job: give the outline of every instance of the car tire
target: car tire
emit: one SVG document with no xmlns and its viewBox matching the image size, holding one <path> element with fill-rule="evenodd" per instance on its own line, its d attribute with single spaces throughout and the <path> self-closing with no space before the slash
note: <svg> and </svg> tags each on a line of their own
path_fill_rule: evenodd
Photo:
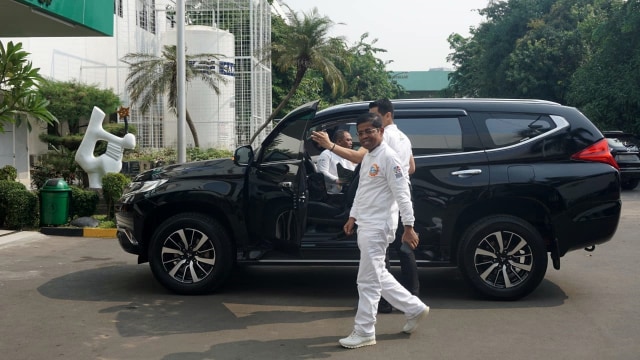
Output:
<svg viewBox="0 0 640 360">
<path fill-rule="evenodd" d="M 149 259 L 150 267 L 154 276 L 163 286 L 178 294 L 193 295 L 209 293 L 219 288 L 226 280 L 230 274 L 233 266 L 232 244 L 224 228 L 216 221 L 206 216 L 196 213 L 182 213 L 174 216 L 163 222 L 153 234 L 149 251 Z"/>
<path fill-rule="evenodd" d="M 632 179 L 634 180 L 628 180 L 621 183 L 621 188 L 624 190 L 632 190 L 636 188 L 639 185 L 640 181 L 640 180 L 636 179 Z"/>
<path fill-rule="evenodd" d="M 478 293 L 487 298 L 498 300 L 516 300 L 529 294 L 539 285 L 545 275 L 548 262 L 548 255 L 542 238 L 538 231 L 529 223 L 517 217 L 506 215 L 498 215 L 481 219 L 472 224 L 462 237 L 458 255 L 458 263 L 465 279 Z"/>
</svg>

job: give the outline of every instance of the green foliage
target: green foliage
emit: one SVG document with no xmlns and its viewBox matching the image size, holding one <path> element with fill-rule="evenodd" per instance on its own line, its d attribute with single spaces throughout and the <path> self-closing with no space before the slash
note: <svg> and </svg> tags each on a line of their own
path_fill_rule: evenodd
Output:
<svg viewBox="0 0 640 360">
<path fill-rule="evenodd" d="M 0 180 L 0 225 L 9 229 L 16 229 L 29 228 L 37 225 L 39 219 L 38 202 L 37 195 L 27 190 L 25 186 L 19 182 L 6 180 Z"/>
<path fill-rule="evenodd" d="M 50 103 L 48 108 L 61 122 L 66 121 L 69 126 L 69 130 L 70 134 L 80 134 L 80 129 L 81 121 L 88 121 L 95 105 L 107 114 L 114 113 L 120 104 L 120 100 L 113 90 L 105 90 L 101 89 L 96 85 L 90 85 L 84 84 L 74 81 L 64 82 L 52 80 L 43 81 L 40 88 L 41 93 Z"/>
<path fill-rule="evenodd" d="M 272 32 L 272 41 L 269 49 L 264 49 L 265 53 L 270 51 L 273 67 L 285 73 L 293 69 L 295 75 L 287 93 L 280 101 L 269 117 L 255 132 L 251 137 L 249 143 L 253 142 L 260 132 L 269 125 L 284 108 L 295 93 L 309 70 L 316 70 L 322 77 L 331 90 L 333 96 L 344 93 L 346 89 L 346 82 L 337 64 L 349 65 L 346 61 L 346 46 L 342 37 L 329 37 L 328 35 L 333 23 L 328 17 L 319 15 L 316 7 L 308 13 L 299 14 L 291 10 L 289 17 L 290 26 L 282 26 L 282 23 L 276 23 L 276 28 Z"/>
<path fill-rule="evenodd" d="M 203 150 L 199 148 L 187 148 L 187 157 L 188 161 L 195 161 L 212 159 L 223 158 L 231 158 L 233 154 L 231 151 L 218 149 L 209 149 Z"/>
<path fill-rule="evenodd" d="M 98 226 L 98 228 L 111 229 L 116 228 L 116 224 L 115 221 L 111 220 L 104 220 L 106 221 L 101 221 Z"/>
<path fill-rule="evenodd" d="M 450 75 L 450 85 L 446 93 L 450 96 L 528 98 L 546 99 L 577 107 L 600 128 L 640 132 L 640 27 L 640 1 L 608 0 L 510 0 L 491 3 L 479 12 L 488 19 L 472 30 L 468 39 L 454 33 L 447 39 L 454 52 L 447 57 L 457 69 Z"/>
<path fill-rule="evenodd" d="M 570 101 L 578 107 L 602 129 L 607 130 L 623 130 L 636 133 L 640 132 L 640 61 L 640 0 L 612 4 L 605 8 L 607 12 L 606 21 L 592 21 L 590 30 L 588 34 L 593 40 L 591 47 L 593 51 L 593 55 L 573 76 L 569 97 Z"/>
<path fill-rule="evenodd" d="M 341 69 L 345 77 L 348 87 L 341 102 L 347 102 L 367 100 L 373 100 L 381 98 L 397 98 L 404 93 L 404 89 L 393 79 L 391 75 L 386 69 L 387 64 L 377 57 L 377 54 L 386 52 L 386 50 L 375 47 L 376 39 L 367 42 L 369 34 L 365 33 L 355 45 L 349 48 L 347 53 L 349 66 Z"/>
<path fill-rule="evenodd" d="M 43 79 L 39 73 L 39 68 L 32 68 L 32 63 L 27 60 L 29 53 L 22 49 L 22 43 L 15 44 L 10 41 L 5 47 L 0 40 L 0 133 L 4 131 L 4 124 L 8 123 L 20 125 L 22 120 L 21 115 L 29 115 L 40 121 L 50 124 L 57 122 L 56 118 L 47 108 L 49 104 L 47 100 L 41 96 L 37 89 Z M 27 126 L 31 127 L 27 117 Z"/>
<path fill-rule="evenodd" d="M 71 218 L 79 217 L 90 216 L 94 215 L 99 201 L 99 197 L 98 192 L 91 190 L 86 190 L 76 186 L 70 186 L 71 191 L 71 195 L 70 212 L 69 214 Z"/>
<path fill-rule="evenodd" d="M 41 188 L 48 179 L 57 178 L 63 178 L 69 184 L 75 183 L 84 179 L 84 172 L 75 161 L 75 151 L 70 151 L 63 147 L 58 150 L 50 151 L 40 157 L 38 163 L 33 164 L 30 172 L 32 185 L 36 188 Z"/>
<path fill-rule="evenodd" d="M 17 169 L 14 167 L 10 165 L 3 166 L 5 167 L 0 168 L 0 180 L 16 181 L 17 177 Z"/>
<path fill-rule="evenodd" d="M 41 133 L 38 138 L 43 142 L 57 148 L 63 147 L 71 151 L 74 151 L 78 149 L 82 140 L 83 135 L 79 134 L 74 134 L 63 136 Z"/>
<path fill-rule="evenodd" d="M 22 183 L 17 182 L 13 180 L 6 180 L 0 179 L 0 226 L 4 223 L 5 218 L 9 209 L 9 194 L 16 191 L 22 191 L 27 189 Z"/>
<path fill-rule="evenodd" d="M 114 206 L 116 201 L 121 197 L 124 190 L 130 182 L 129 178 L 123 174 L 119 173 L 108 173 L 103 176 L 102 180 L 102 184 L 103 196 L 107 204 L 108 210 L 108 219 L 113 219 L 115 215 L 115 210 Z"/>
<path fill-rule="evenodd" d="M 126 154 L 124 160 L 125 161 L 147 161 L 152 162 L 161 161 L 167 164 L 176 163 L 176 152 L 175 148 L 165 148 L 161 149 L 137 149 Z M 186 161 L 195 161 L 222 158 L 230 158 L 234 154 L 230 151 L 221 149 L 211 149 L 189 148 L 186 151 Z"/>
<path fill-rule="evenodd" d="M 336 67 L 342 74 L 346 85 L 342 93 L 335 94 L 325 80 L 322 73 L 314 69 L 308 69 L 296 91 L 279 113 L 285 114 L 297 107 L 313 100 L 321 99 L 321 105 L 324 107 L 347 102 L 369 100 L 380 98 L 396 98 L 405 93 L 401 86 L 394 80 L 386 69 L 387 63 L 378 58 L 378 54 L 386 52 L 385 50 L 374 46 L 378 39 L 368 40 L 369 35 L 365 32 L 356 44 L 343 50 L 341 56 L 344 60 L 336 63 Z M 283 69 L 275 67 L 272 71 L 272 96 L 274 105 L 283 101 L 294 84 L 296 76 L 296 69 L 292 67 Z M 284 42 L 284 37 L 293 30 L 279 16 L 272 16 L 272 43 Z"/>
</svg>

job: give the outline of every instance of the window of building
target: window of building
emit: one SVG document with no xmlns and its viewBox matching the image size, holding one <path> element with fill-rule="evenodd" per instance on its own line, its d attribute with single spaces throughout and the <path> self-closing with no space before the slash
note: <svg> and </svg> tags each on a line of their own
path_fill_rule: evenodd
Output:
<svg viewBox="0 0 640 360">
<path fill-rule="evenodd" d="M 137 26 L 154 34 L 156 33 L 156 23 L 155 16 L 156 18 L 155 7 L 155 0 L 138 0 L 136 3 L 136 10 L 137 14 L 136 21 Z"/>
</svg>

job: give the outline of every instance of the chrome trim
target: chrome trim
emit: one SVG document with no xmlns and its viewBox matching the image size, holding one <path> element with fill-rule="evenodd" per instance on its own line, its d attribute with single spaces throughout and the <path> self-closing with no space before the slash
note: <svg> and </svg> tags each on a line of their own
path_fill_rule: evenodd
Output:
<svg viewBox="0 0 640 360">
<path fill-rule="evenodd" d="M 130 230 L 121 228 L 118 228 L 117 231 L 123 235 L 124 235 L 127 240 L 128 241 L 133 245 L 138 246 L 139 244 L 137 240 L 135 238 Z"/>
</svg>

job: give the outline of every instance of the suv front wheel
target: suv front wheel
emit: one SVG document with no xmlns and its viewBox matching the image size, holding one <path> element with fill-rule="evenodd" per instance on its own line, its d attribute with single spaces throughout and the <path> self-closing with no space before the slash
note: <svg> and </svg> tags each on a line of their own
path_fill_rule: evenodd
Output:
<svg viewBox="0 0 640 360">
<path fill-rule="evenodd" d="M 225 229 L 215 220 L 197 213 L 185 213 L 176 215 L 164 221 L 158 229 L 153 234 L 149 251 L 149 259 L 150 267 L 155 278 L 164 286 L 174 292 L 187 295 L 201 294 L 210 292 L 222 285 L 229 275 L 233 264 L 232 249 L 231 243 Z"/>
<path fill-rule="evenodd" d="M 535 289 L 543 279 L 547 269 L 548 257 L 542 237 L 536 229 L 527 222 L 519 218 L 507 215 L 499 215 L 484 218 L 475 222 L 463 235 L 459 250 L 459 266 L 467 282 L 480 294 L 493 299 L 504 300 L 515 300 L 527 295 Z"/>
</svg>

